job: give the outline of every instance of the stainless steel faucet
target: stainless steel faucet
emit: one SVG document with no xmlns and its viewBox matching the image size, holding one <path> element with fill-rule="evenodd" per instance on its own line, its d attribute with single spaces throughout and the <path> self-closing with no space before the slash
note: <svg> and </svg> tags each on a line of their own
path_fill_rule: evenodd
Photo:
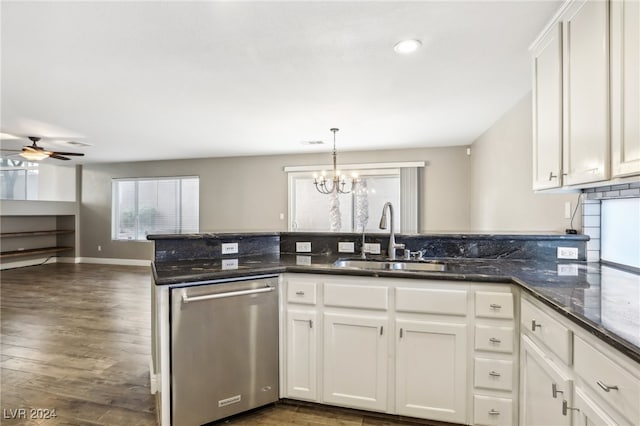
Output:
<svg viewBox="0 0 640 426">
<path fill-rule="evenodd" d="M 382 215 L 379 226 L 380 229 L 387 229 L 387 209 L 388 207 L 389 215 L 390 231 L 388 249 L 388 257 L 391 261 L 396 259 L 396 249 L 404 249 L 406 244 L 399 244 L 395 242 L 394 222 L 393 217 L 393 207 L 390 202 L 386 202 L 384 206 L 382 211 Z"/>
</svg>

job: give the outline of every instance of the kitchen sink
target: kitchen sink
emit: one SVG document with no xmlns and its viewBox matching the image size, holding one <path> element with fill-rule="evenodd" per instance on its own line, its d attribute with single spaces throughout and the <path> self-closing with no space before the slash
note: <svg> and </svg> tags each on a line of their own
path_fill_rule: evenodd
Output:
<svg viewBox="0 0 640 426">
<path fill-rule="evenodd" d="M 406 271 L 436 271 L 441 272 L 446 270 L 446 263 L 436 261 L 422 262 L 394 261 L 364 260 L 337 260 L 333 265 L 339 267 L 375 270 Z"/>
</svg>

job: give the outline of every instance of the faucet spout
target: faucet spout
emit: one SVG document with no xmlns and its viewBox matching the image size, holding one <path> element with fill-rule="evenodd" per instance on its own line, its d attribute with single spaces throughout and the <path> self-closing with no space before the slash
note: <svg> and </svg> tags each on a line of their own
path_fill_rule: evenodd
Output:
<svg viewBox="0 0 640 426">
<path fill-rule="evenodd" d="M 394 213 L 392 204 L 387 201 L 383 207 L 381 220 L 379 226 L 380 229 L 387 229 L 387 223 L 389 223 L 389 229 L 390 231 L 388 248 L 387 252 L 390 260 L 396 260 L 396 249 L 404 249 L 406 245 L 396 243 L 395 239 L 394 224 Z M 389 218 L 387 221 L 387 209 L 389 213 Z"/>
</svg>

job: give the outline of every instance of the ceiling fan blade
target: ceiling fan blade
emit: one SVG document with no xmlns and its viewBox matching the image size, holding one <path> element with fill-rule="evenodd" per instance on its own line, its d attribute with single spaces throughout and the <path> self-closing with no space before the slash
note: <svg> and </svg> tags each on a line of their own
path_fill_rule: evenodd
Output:
<svg viewBox="0 0 640 426">
<path fill-rule="evenodd" d="M 66 155 L 73 156 L 82 156 L 86 155 L 84 153 L 66 152 L 52 151 L 52 154 Z"/>
<path fill-rule="evenodd" d="M 58 155 L 58 153 L 51 153 L 53 154 L 49 155 L 50 158 L 54 158 L 60 160 L 70 160 L 70 159 L 61 155 Z"/>
<path fill-rule="evenodd" d="M 8 149 L 0 148 L 0 151 L 9 152 L 22 152 L 22 150 L 20 149 Z"/>
</svg>

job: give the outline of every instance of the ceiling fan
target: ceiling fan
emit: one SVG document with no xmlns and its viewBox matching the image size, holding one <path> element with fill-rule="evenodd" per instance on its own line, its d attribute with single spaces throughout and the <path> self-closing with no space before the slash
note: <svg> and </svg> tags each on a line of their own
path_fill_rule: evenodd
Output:
<svg viewBox="0 0 640 426">
<path fill-rule="evenodd" d="M 37 144 L 42 138 L 33 136 L 26 136 L 32 143 L 31 145 L 23 146 L 21 150 L 2 149 L 2 151 L 10 151 L 19 152 L 19 155 L 28 160 L 33 161 L 39 161 L 48 158 L 52 158 L 60 160 L 71 160 L 66 156 L 84 156 L 84 153 L 53 151 L 45 149 Z"/>
</svg>

